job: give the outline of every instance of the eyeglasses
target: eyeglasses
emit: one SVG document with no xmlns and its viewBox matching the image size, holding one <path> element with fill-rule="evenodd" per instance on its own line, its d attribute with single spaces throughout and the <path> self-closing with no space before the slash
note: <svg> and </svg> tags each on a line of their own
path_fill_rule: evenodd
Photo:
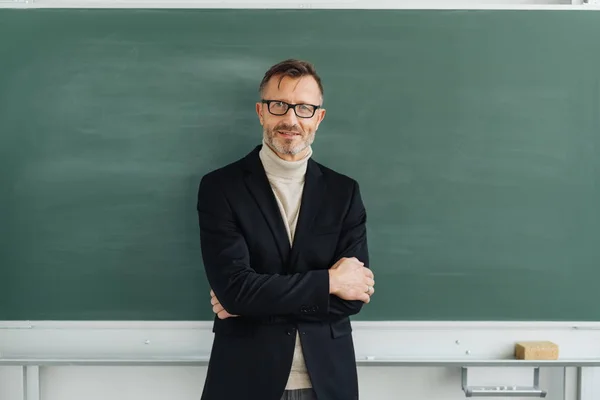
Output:
<svg viewBox="0 0 600 400">
<path fill-rule="evenodd" d="M 302 118 L 312 118 L 316 112 L 321 106 L 317 105 L 307 104 L 292 104 L 277 100 L 262 100 L 262 103 L 267 104 L 269 112 L 274 115 L 278 116 L 282 116 L 286 114 L 291 107 L 293 109 L 297 117 Z"/>
</svg>

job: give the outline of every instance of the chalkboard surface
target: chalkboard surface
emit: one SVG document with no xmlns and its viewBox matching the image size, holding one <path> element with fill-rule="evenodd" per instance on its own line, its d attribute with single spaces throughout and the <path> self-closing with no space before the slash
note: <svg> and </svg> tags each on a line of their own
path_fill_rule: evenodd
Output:
<svg viewBox="0 0 600 400">
<path fill-rule="evenodd" d="M 202 10 L 0 10 L 0 320 L 212 320 L 200 251 L 195 205 L 197 186 L 203 173 L 244 156 L 260 141 L 261 130 L 254 112 L 258 84 L 268 66 L 290 56 L 314 61 L 324 81 L 327 113 L 314 146 L 315 159 L 358 180 L 366 203 L 372 264 L 378 293 L 356 320 L 600 320 L 600 240 L 600 13 L 566 11 Z"/>
</svg>

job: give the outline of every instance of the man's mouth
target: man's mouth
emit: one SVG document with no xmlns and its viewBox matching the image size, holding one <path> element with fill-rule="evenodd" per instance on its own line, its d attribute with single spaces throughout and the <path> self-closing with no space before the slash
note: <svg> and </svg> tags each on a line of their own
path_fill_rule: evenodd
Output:
<svg viewBox="0 0 600 400">
<path fill-rule="evenodd" d="M 298 132 L 286 131 L 278 130 L 280 131 L 277 131 L 279 134 L 285 137 L 289 137 L 290 138 L 300 134 Z"/>
</svg>

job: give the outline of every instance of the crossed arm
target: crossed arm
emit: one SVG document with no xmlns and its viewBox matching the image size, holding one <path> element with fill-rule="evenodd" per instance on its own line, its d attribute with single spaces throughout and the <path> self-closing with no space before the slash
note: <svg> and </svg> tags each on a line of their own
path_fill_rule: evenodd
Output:
<svg viewBox="0 0 600 400">
<path fill-rule="evenodd" d="M 366 215 L 357 183 L 354 189 L 349 209 L 345 218 L 336 250 L 337 263 L 329 268 L 288 275 L 266 274 L 258 273 L 250 267 L 248 249 L 244 238 L 237 226 L 226 198 L 212 177 L 205 177 L 200 184 L 197 207 L 199 219 L 202 251 L 207 277 L 212 288 L 211 293 L 213 308 L 220 318 L 241 315 L 251 317 L 279 315 L 301 315 L 307 306 L 316 311 L 312 317 L 326 318 L 332 315 L 345 316 L 358 313 L 364 303 L 368 303 L 373 291 L 373 274 L 368 268 L 368 250 L 366 234 Z"/>
</svg>

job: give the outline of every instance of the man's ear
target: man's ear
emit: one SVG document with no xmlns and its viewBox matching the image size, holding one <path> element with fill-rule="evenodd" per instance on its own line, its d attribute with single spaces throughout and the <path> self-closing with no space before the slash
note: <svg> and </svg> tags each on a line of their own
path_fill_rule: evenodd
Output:
<svg viewBox="0 0 600 400">
<path fill-rule="evenodd" d="M 261 102 L 257 102 L 256 105 L 256 112 L 259 119 L 260 124 L 262 125 L 264 124 L 263 111 L 262 103 Z"/>
<path fill-rule="evenodd" d="M 318 118 L 316 126 L 316 128 L 318 128 L 320 124 L 323 120 L 325 118 L 326 110 L 324 109 L 319 109 L 318 112 Z"/>
</svg>

